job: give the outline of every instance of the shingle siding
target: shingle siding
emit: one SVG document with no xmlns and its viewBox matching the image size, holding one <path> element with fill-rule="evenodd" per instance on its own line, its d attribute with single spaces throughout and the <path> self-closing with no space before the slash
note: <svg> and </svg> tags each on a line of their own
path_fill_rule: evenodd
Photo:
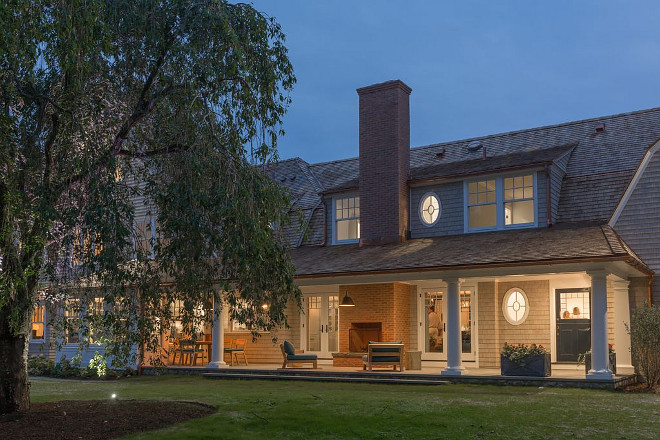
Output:
<svg viewBox="0 0 660 440">
<path fill-rule="evenodd" d="M 550 166 L 551 194 L 551 204 L 552 224 L 557 222 L 560 196 L 565 172 L 561 167 L 557 165 Z"/>
<path fill-rule="evenodd" d="M 614 227 L 617 232 L 633 250 L 656 274 L 660 273 L 660 153 L 656 152 L 652 158 L 637 184 Z M 660 304 L 660 282 L 656 281 L 653 287 L 653 300 L 654 304 Z"/>
<path fill-rule="evenodd" d="M 463 181 L 457 181 L 448 183 L 417 187 L 411 188 L 411 197 L 410 232 L 411 238 L 430 237 L 459 234 L 463 233 L 464 229 L 464 216 Z M 439 220 L 433 226 L 426 226 L 421 221 L 419 213 L 419 205 L 422 197 L 429 192 L 435 193 L 438 197 L 440 201 L 442 209 Z"/>
</svg>

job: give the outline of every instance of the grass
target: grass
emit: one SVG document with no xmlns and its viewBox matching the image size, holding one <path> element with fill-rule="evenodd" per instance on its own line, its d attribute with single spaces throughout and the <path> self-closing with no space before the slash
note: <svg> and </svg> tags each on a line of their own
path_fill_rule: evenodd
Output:
<svg viewBox="0 0 660 440">
<path fill-rule="evenodd" d="M 238 439 L 406 439 L 464 438 L 468 439 L 559 438 L 601 438 L 633 439 L 656 438 L 660 432 L 660 394 L 628 393 L 573 389 L 460 385 L 446 385 L 436 386 L 266 381 L 209 380 L 194 376 L 164 376 L 160 377 L 138 377 L 115 381 L 87 381 L 32 378 L 32 402 L 74 399 L 105 399 L 115 392 L 119 398 L 181 400 L 197 400 L 217 406 L 218 410 L 215 415 L 161 430 L 129 437 L 133 439 L 206 439 L 215 438 Z"/>
</svg>

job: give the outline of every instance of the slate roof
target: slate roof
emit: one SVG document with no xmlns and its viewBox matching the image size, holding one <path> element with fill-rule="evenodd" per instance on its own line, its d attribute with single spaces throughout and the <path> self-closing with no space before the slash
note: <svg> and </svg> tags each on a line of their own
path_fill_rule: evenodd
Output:
<svg viewBox="0 0 660 440">
<path fill-rule="evenodd" d="M 508 168 L 532 166 L 552 162 L 566 172 L 562 184 L 557 213 L 557 225 L 589 222 L 603 224 L 609 219 L 647 150 L 660 138 L 660 108 L 652 109 L 590 119 L 412 148 L 410 154 L 411 182 L 418 182 L 483 172 L 494 172 Z M 346 266 L 355 269 L 357 264 L 365 264 L 360 269 L 386 268 L 389 263 L 380 258 L 376 247 L 371 251 L 354 250 L 356 246 L 347 245 L 317 248 L 325 243 L 324 234 L 327 220 L 323 200 L 324 193 L 358 189 L 359 160 L 354 158 L 314 164 L 309 164 L 298 157 L 269 166 L 268 172 L 270 176 L 288 189 L 293 201 L 292 209 L 302 213 L 303 223 L 282 228 L 291 248 L 304 247 L 291 251 L 304 274 L 307 269 L 306 256 L 316 253 L 314 258 L 330 268 L 332 259 L 345 260 Z M 544 230 L 482 233 L 410 241 L 401 245 L 401 257 L 409 258 L 414 265 L 414 248 L 430 244 L 442 248 L 458 240 L 462 244 L 455 247 L 465 253 L 465 241 L 473 242 L 478 249 L 484 246 L 485 237 L 496 236 L 550 234 L 546 239 L 556 239 L 559 244 L 565 243 L 571 232 L 559 236 L 555 231 L 564 230 L 556 227 L 549 232 Z M 488 159 L 483 159 L 481 150 L 470 152 L 466 147 L 471 141 L 480 141 L 486 149 Z M 353 262 L 350 256 L 367 254 L 371 252 L 375 257 Z M 470 262 L 483 264 L 495 256 L 481 255 Z M 508 261 L 513 261 L 508 253 L 499 253 Z M 571 258 L 580 258 L 581 253 L 577 251 Z M 597 131 L 597 125 L 602 125 L 605 129 Z M 586 241 L 584 251 L 588 251 Z"/>
<path fill-rule="evenodd" d="M 514 266 L 524 264 L 546 264 L 600 260 L 623 260 L 645 272 L 651 272 L 637 256 L 626 246 L 613 229 L 608 226 L 588 225 L 567 225 L 558 227 L 459 235 L 409 240 L 403 243 L 371 246 L 348 245 L 319 247 L 301 247 L 290 251 L 297 277 L 392 272 L 470 268 L 489 266 Z"/>
<path fill-rule="evenodd" d="M 410 152 L 411 179 L 424 179 L 443 178 L 459 170 L 463 173 L 478 172 L 480 167 L 495 171 L 501 167 L 530 165 L 552 159 L 566 171 L 561 192 L 557 217 L 559 223 L 594 221 L 604 222 L 610 217 L 648 148 L 660 138 L 660 108 L 639 111 L 498 134 L 412 148 Z M 291 246 L 321 244 L 324 224 L 317 211 L 325 209 L 320 202 L 323 193 L 345 190 L 355 190 L 358 186 L 359 158 L 309 164 L 298 157 L 273 165 L 269 172 L 292 192 L 295 201 L 294 209 L 302 209 L 308 221 L 306 230 L 289 230 Z M 466 144 L 477 140 L 482 142 L 489 158 L 483 162 L 481 150 L 473 152 L 467 151 Z M 596 131 L 597 124 L 604 124 L 604 130 Z M 557 159 L 565 148 L 568 155 Z"/>
</svg>

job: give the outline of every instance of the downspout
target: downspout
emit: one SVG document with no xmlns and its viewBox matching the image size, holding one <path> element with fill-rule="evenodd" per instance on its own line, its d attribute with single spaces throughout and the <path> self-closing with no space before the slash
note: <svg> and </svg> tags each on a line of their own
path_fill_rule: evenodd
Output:
<svg viewBox="0 0 660 440">
<path fill-rule="evenodd" d="M 551 186 L 552 184 L 550 170 L 550 165 L 546 164 L 544 167 L 545 172 L 547 181 L 546 190 L 546 218 L 547 226 L 550 227 L 552 226 L 552 216 L 551 193 Z"/>
<path fill-rule="evenodd" d="M 652 296 L 652 287 L 654 279 L 654 275 L 650 275 L 648 282 L 648 302 L 649 306 L 652 306 L 653 305 Z"/>
</svg>

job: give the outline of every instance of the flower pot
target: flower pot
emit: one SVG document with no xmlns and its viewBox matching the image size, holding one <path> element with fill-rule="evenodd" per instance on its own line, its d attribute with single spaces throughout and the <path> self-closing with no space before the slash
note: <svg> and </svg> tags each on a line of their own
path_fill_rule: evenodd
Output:
<svg viewBox="0 0 660 440">
<path fill-rule="evenodd" d="M 611 373 L 616 374 L 616 353 L 609 353 L 609 369 L 613 372 Z M 588 373 L 591 368 L 591 353 L 586 353 L 585 356 L 585 373 L 588 374 Z"/>
<path fill-rule="evenodd" d="M 551 359 L 550 354 L 539 354 L 524 357 L 519 363 L 511 360 L 501 355 L 501 375 L 506 376 L 523 376 L 546 377 L 551 375 Z"/>
</svg>

